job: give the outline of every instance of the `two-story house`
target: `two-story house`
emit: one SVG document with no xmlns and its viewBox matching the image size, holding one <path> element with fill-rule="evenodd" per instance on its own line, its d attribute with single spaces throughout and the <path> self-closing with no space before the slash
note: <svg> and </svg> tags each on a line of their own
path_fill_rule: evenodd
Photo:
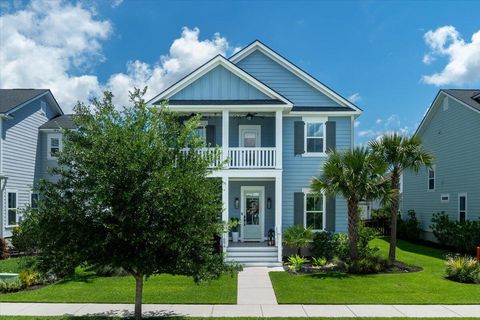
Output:
<svg viewBox="0 0 480 320">
<path fill-rule="evenodd" d="M 215 172 L 212 176 L 221 178 L 223 182 L 222 196 L 224 207 L 222 219 L 227 222 L 232 216 L 240 219 L 240 243 L 231 243 L 226 233 L 223 238 L 223 247 L 229 259 L 236 260 L 248 265 L 278 265 L 282 260 L 282 231 L 295 224 L 311 227 L 315 230 L 329 230 L 335 232 L 344 232 L 347 228 L 347 210 L 346 201 L 340 197 L 328 198 L 312 194 L 309 188 L 312 177 L 320 175 L 329 150 L 334 149 L 344 151 L 353 148 L 354 119 L 362 113 L 359 108 L 259 41 L 255 41 L 228 59 L 220 55 L 213 58 L 150 100 L 150 104 L 157 105 L 167 100 L 170 109 L 188 115 L 201 113 L 202 119 L 198 132 L 205 137 L 207 143 L 221 147 L 222 159 L 228 159 L 227 164 L 223 169 Z M 265 240 L 273 233 L 275 237 L 275 246 L 267 247 Z M 203 152 L 212 152 L 214 148 L 206 148 Z"/>
<path fill-rule="evenodd" d="M 73 124 L 63 112 L 49 89 L 0 89 L 0 199 L 1 203 L 0 236 L 7 238 L 11 236 L 13 227 L 21 220 L 21 210 L 27 206 L 35 207 L 39 195 L 32 191 L 34 185 L 39 179 L 49 177 L 48 167 L 56 164 L 55 159 L 55 153 L 62 148 L 61 134 L 59 130 L 60 126 L 67 128 L 72 128 Z"/>
<path fill-rule="evenodd" d="M 417 173 L 406 171 L 403 175 L 403 189 L 401 210 L 404 214 L 409 210 L 415 210 L 424 231 L 424 237 L 429 240 L 435 240 L 430 228 L 433 215 L 438 212 L 444 212 L 449 215 L 450 219 L 459 221 L 470 220 L 478 220 L 480 216 L 480 169 L 478 165 L 480 161 L 480 89 L 474 90 L 451 89 L 449 90 L 440 90 L 419 126 L 415 134 L 422 139 L 423 146 L 434 155 L 434 165 L 428 169 L 424 168 Z"/>
</svg>

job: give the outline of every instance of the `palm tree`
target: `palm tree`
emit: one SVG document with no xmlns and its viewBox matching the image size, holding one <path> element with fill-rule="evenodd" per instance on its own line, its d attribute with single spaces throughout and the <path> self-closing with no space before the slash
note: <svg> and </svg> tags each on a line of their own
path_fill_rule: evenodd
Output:
<svg viewBox="0 0 480 320">
<path fill-rule="evenodd" d="M 388 135 L 385 135 L 381 138 L 370 142 L 370 146 L 373 152 L 384 160 L 389 165 L 391 188 L 392 193 L 390 201 L 391 205 L 391 232 L 389 254 L 389 262 L 393 263 L 396 258 L 397 217 L 399 205 L 400 176 L 404 170 L 412 170 L 418 172 L 421 166 L 431 167 L 433 160 L 433 155 L 424 149 L 421 144 L 421 140 L 417 136 L 408 137 L 396 133 Z"/>
<path fill-rule="evenodd" d="M 314 192 L 323 193 L 329 196 L 340 194 L 348 201 L 348 221 L 349 255 L 351 260 L 358 259 L 358 237 L 359 209 L 358 205 L 361 200 L 368 199 L 380 199 L 388 192 L 389 182 L 385 175 L 387 169 L 387 165 L 381 158 L 364 148 L 355 148 L 355 149 L 342 153 L 335 151 L 330 154 L 323 168 L 323 175 L 320 177 L 314 177 L 310 186 Z"/>
</svg>

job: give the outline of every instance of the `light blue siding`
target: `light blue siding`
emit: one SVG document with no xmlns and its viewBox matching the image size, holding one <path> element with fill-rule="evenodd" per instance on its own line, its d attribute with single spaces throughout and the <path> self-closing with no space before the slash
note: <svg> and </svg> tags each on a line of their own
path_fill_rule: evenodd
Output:
<svg viewBox="0 0 480 320">
<path fill-rule="evenodd" d="M 255 51 L 237 63 L 238 66 L 252 75 L 291 101 L 297 106 L 339 106 L 337 103 L 311 86 L 276 62 L 272 60 L 259 51 Z"/>
<path fill-rule="evenodd" d="M 298 155 L 294 156 L 294 121 L 302 121 L 302 118 L 284 117 L 283 149 L 283 229 L 293 225 L 294 208 L 293 197 L 295 192 L 302 192 L 302 188 L 309 188 L 312 176 L 318 176 L 321 174 L 323 165 L 327 157 L 305 157 Z M 329 117 L 328 121 L 336 121 L 336 144 L 338 150 L 347 150 L 351 148 L 351 119 L 348 117 Z M 346 231 L 347 215 L 347 207 L 344 199 L 337 197 L 336 202 L 336 232 L 342 232 Z"/>
<path fill-rule="evenodd" d="M 240 209 L 235 209 L 234 205 L 234 201 L 237 197 L 241 202 L 241 186 L 265 186 L 265 197 L 264 209 L 265 215 L 264 236 L 268 236 L 268 229 L 275 229 L 275 181 L 229 181 L 229 217 L 235 217 L 240 218 Z M 272 205 L 270 209 L 267 208 L 267 199 L 270 198 L 272 202 Z"/>
<path fill-rule="evenodd" d="M 435 155 L 436 176 L 435 191 L 427 191 L 427 168 L 422 168 L 418 174 L 411 172 L 405 172 L 403 177 L 402 214 L 411 209 L 415 210 L 420 220 L 422 228 L 429 232 L 430 228 L 432 215 L 437 212 L 445 211 L 453 219 L 458 219 L 458 193 L 467 193 L 467 213 L 469 219 L 480 219 L 480 169 L 479 165 L 480 153 L 480 114 L 449 98 L 449 107 L 444 111 L 441 105 L 442 101 L 438 101 L 440 107 L 432 109 L 433 116 L 421 137 L 424 147 Z M 441 203 L 440 198 L 442 194 L 450 194 L 449 203 Z"/>
<path fill-rule="evenodd" d="M 218 66 L 213 69 L 171 97 L 170 100 L 244 100 L 267 99 L 272 99 L 266 95 L 223 67 L 224 66 Z"/>
<path fill-rule="evenodd" d="M 7 226 L 7 206 L 6 199 L 8 191 L 17 191 L 18 208 L 23 208 L 30 204 L 30 193 L 41 172 L 42 151 L 41 135 L 38 130 L 40 126 L 50 119 L 55 116 L 55 113 L 43 97 L 33 101 L 12 114 L 13 118 L 9 119 L 3 120 L 3 174 L 8 177 L 3 195 L 2 203 L 3 219 L 2 218 L 3 226 Z M 42 114 L 40 101 L 44 101 L 47 105 L 46 114 Z M 11 236 L 11 228 L 5 228 L 3 236 L 6 237 Z"/>
</svg>

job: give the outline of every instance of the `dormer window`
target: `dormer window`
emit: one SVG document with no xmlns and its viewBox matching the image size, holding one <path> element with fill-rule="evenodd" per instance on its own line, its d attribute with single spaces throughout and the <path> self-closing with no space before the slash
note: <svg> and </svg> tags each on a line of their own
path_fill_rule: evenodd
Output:
<svg viewBox="0 0 480 320">
<path fill-rule="evenodd" d="M 57 158 L 59 152 L 61 152 L 63 148 L 62 137 L 63 136 L 59 133 L 51 133 L 47 135 L 47 158 L 52 160 Z"/>
</svg>

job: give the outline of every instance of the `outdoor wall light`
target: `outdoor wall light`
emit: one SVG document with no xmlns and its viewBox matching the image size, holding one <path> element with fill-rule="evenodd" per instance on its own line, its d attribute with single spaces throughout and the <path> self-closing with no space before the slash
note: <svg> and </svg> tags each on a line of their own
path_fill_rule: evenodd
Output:
<svg viewBox="0 0 480 320">
<path fill-rule="evenodd" d="M 239 204 L 240 204 L 239 200 L 238 196 L 236 199 L 235 197 L 234 204 L 235 209 L 239 209 Z"/>
<path fill-rule="evenodd" d="M 267 199 L 267 209 L 271 209 L 272 205 L 272 201 L 270 197 L 268 198 Z"/>
</svg>

